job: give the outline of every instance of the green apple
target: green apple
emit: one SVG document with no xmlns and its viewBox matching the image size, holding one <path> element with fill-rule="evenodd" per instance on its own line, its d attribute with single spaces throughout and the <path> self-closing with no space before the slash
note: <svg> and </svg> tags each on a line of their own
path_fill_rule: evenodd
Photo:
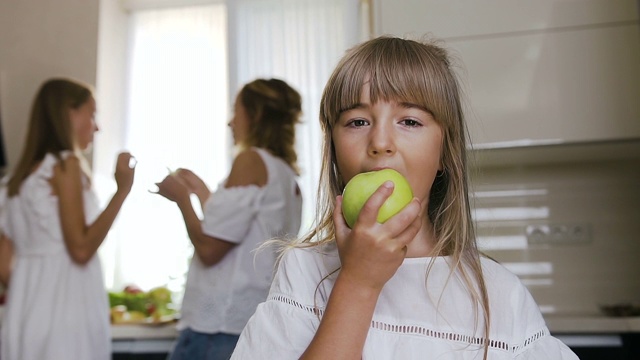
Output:
<svg viewBox="0 0 640 360">
<path fill-rule="evenodd" d="M 412 189 L 404 176 L 395 170 L 391 169 L 383 169 L 383 170 L 361 173 L 355 176 L 348 182 L 343 191 L 343 196 L 342 209 L 343 215 L 349 227 L 353 227 L 363 206 L 372 194 L 386 181 L 391 181 L 395 184 L 393 192 L 380 208 L 377 218 L 378 223 L 383 223 L 403 209 L 406 205 L 410 203 L 413 197 Z"/>
</svg>

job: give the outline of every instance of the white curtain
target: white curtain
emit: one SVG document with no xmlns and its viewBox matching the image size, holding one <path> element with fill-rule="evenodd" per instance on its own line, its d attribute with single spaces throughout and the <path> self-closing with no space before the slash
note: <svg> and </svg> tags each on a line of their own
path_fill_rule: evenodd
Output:
<svg viewBox="0 0 640 360">
<path fill-rule="evenodd" d="M 131 15 L 129 47 L 127 103 L 124 145 L 138 160 L 134 186 L 101 252 L 105 273 L 107 287 L 119 289 L 128 284 L 135 284 L 144 289 L 164 285 L 178 293 L 182 291 L 189 259 L 193 251 L 180 213 L 175 204 L 150 192 L 169 171 L 181 167 L 191 168 L 213 188 L 229 170 L 229 149 L 227 125 L 229 116 L 227 53 L 226 9 L 223 4 L 204 6 L 137 11 Z"/>
<path fill-rule="evenodd" d="M 299 162 L 302 171 L 301 188 L 304 197 L 302 231 L 307 230 L 312 223 L 315 212 L 317 187 L 320 167 L 322 138 L 318 120 L 320 98 L 325 84 L 336 63 L 346 50 L 362 38 L 358 0 L 237 0 L 229 2 L 230 68 L 231 93 L 235 93 L 245 83 L 259 77 L 275 77 L 286 81 L 301 93 L 303 101 L 303 122 L 296 130 L 296 145 Z"/>
<path fill-rule="evenodd" d="M 299 91 L 303 99 L 304 120 L 297 130 L 297 151 L 302 172 L 301 185 L 304 198 L 303 231 L 310 226 L 313 219 L 320 162 L 321 137 L 317 117 L 322 89 L 335 64 L 345 50 L 360 39 L 358 0 L 239 0 L 199 6 L 150 9 L 148 0 L 141 7 L 131 6 L 138 2 L 130 0 L 131 13 L 126 101 L 127 106 L 123 129 L 124 137 L 103 142 L 103 152 L 96 146 L 96 151 L 103 154 L 115 140 L 132 152 L 138 160 L 134 187 L 100 252 L 103 260 L 107 288 L 120 289 L 127 284 L 135 284 L 145 289 L 165 284 L 177 294 L 182 293 L 189 259 L 193 253 L 180 212 L 174 204 L 148 191 L 171 170 L 180 167 L 192 168 L 213 188 L 225 177 L 229 170 L 232 153 L 228 122 L 230 105 L 242 85 L 258 77 L 283 79 Z M 113 192 L 112 163 L 108 162 L 110 168 L 97 168 L 95 182 L 102 198 L 106 200 Z"/>
</svg>

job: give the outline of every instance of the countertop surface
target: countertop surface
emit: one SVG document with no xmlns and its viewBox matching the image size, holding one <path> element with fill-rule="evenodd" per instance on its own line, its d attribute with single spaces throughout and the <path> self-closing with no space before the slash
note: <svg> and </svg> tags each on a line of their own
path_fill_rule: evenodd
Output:
<svg viewBox="0 0 640 360">
<path fill-rule="evenodd" d="M 176 322 L 167 323 L 158 325 L 152 325 L 120 324 L 111 326 L 112 338 L 113 340 L 144 339 L 175 339 L 178 335 L 178 331 L 176 328 Z"/>
<path fill-rule="evenodd" d="M 555 334 L 614 334 L 634 332 L 640 332 L 640 317 L 610 317 L 598 315 L 584 315 L 580 316 L 568 315 L 549 315 L 544 317 L 551 332 Z M 112 325 L 112 337 L 114 340 L 145 339 L 173 339 L 177 337 L 178 331 L 176 328 L 176 323 L 170 323 L 159 325 Z"/>
<path fill-rule="evenodd" d="M 545 315 L 545 320 L 551 332 L 558 334 L 599 334 L 640 333 L 640 316 L 632 317 L 612 317 L 593 314 L 595 315 Z M 129 324 L 120 324 L 111 326 L 113 340 L 117 340 L 174 339 L 178 336 L 178 331 L 176 328 L 176 321 L 162 324 L 145 324 L 141 325 Z M 0 319 L 4 308 L 0 305 Z"/>
<path fill-rule="evenodd" d="M 640 332 L 640 317 L 613 317 L 598 315 L 582 315 L 578 316 L 572 315 L 548 315 L 544 317 L 548 327 L 552 333 L 615 333 Z"/>
</svg>

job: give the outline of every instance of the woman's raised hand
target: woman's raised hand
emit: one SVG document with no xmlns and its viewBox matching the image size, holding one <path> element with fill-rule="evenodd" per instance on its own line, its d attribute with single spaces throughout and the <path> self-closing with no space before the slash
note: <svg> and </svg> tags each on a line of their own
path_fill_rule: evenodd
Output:
<svg viewBox="0 0 640 360">
<path fill-rule="evenodd" d="M 208 187 L 203 180 L 189 169 L 179 168 L 175 173 L 178 178 L 186 185 L 189 191 L 197 195 L 201 203 L 204 204 L 210 195 L 211 193 Z"/>
<path fill-rule="evenodd" d="M 187 185 L 175 172 L 166 176 L 162 181 L 155 184 L 158 188 L 158 190 L 156 193 L 172 201 L 176 202 L 185 201 L 189 201 L 190 193 Z"/>
</svg>

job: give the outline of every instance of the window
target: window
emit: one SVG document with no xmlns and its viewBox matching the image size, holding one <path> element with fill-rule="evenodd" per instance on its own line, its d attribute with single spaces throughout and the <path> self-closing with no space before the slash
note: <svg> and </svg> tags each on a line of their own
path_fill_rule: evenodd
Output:
<svg viewBox="0 0 640 360">
<path fill-rule="evenodd" d="M 100 252 L 103 262 L 107 287 L 116 290 L 132 282 L 145 289 L 164 284 L 177 293 L 182 291 L 192 250 L 181 215 L 175 204 L 148 191 L 171 170 L 180 167 L 190 168 L 202 177 L 213 191 L 229 171 L 232 153 L 230 135 L 227 125 L 235 94 L 243 84 L 259 77 L 280 77 L 296 88 L 303 97 L 303 122 L 297 130 L 297 152 L 303 173 L 300 180 L 304 199 L 303 232 L 311 225 L 315 204 L 320 159 L 321 137 L 317 118 L 321 92 L 330 72 L 345 49 L 358 40 L 358 21 L 348 21 L 357 11 L 358 1 L 328 0 L 239 0 L 227 3 L 159 9 L 134 9 L 127 17 L 129 32 L 127 46 L 129 54 L 124 79 L 124 121 L 109 123 L 98 118 L 103 134 L 96 142 L 94 153 L 95 184 L 105 201 L 113 191 L 113 159 L 118 145 L 130 151 L 138 160 L 134 187 Z M 110 59 L 110 52 L 103 51 L 102 59 Z"/>
</svg>

